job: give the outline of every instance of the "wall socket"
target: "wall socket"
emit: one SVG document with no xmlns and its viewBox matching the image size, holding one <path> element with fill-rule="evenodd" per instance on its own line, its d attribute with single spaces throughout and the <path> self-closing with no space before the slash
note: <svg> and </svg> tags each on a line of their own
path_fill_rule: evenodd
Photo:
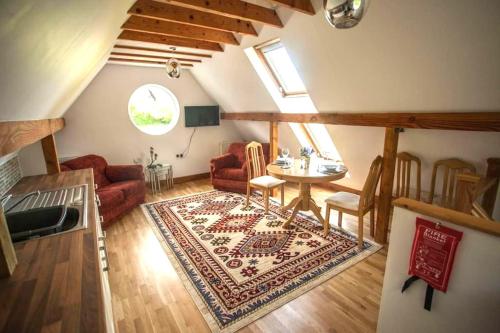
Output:
<svg viewBox="0 0 500 333">
<path fill-rule="evenodd" d="M 176 158 L 183 158 L 184 156 L 182 153 L 180 154 L 176 154 Z"/>
</svg>

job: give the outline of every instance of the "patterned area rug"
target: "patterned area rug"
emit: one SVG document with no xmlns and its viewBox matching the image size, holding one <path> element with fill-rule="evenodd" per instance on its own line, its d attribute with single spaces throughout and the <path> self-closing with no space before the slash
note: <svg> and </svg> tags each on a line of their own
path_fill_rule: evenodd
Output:
<svg viewBox="0 0 500 333">
<path fill-rule="evenodd" d="M 175 268 L 213 332 L 233 332 L 282 305 L 380 249 L 378 245 L 365 240 L 363 250 L 358 250 L 356 237 L 345 231 L 333 228 L 327 237 L 323 236 L 322 227 L 314 218 L 300 213 L 290 229 L 281 228 L 291 212 L 282 212 L 278 204 L 271 202 L 268 216 L 264 214 L 263 204 L 260 197 L 253 197 L 249 207 L 245 209 L 245 197 L 239 194 L 217 191 L 211 191 L 142 205 L 145 215 L 156 226 L 155 230 Z"/>
</svg>

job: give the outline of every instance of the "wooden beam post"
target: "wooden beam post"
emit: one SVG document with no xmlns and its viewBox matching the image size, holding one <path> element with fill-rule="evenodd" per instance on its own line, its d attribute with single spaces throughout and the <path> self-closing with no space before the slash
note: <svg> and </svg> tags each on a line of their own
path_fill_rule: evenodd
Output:
<svg viewBox="0 0 500 333">
<path fill-rule="evenodd" d="M 488 166 L 487 169 L 486 177 L 491 178 L 496 178 L 496 183 L 486 191 L 483 197 L 482 201 L 482 205 L 483 209 L 487 212 L 489 216 L 493 215 L 494 208 L 497 197 L 498 189 L 499 185 L 500 171 L 500 158 L 488 158 L 487 161 Z"/>
<path fill-rule="evenodd" d="M 270 161 L 271 163 L 277 159 L 278 155 L 278 122 L 273 121 L 269 121 L 269 132 L 270 154 Z M 272 196 L 276 196 L 278 190 L 274 189 L 270 191 Z"/>
<path fill-rule="evenodd" d="M 384 245 L 387 241 L 387 236 L 390 217 L 392 196 L 395 170 L 396 162 L 399 133 L 399 129 L 395 128 L 386 128 L 385 133 L 385 137 L 383 159 L 383 164 L 381 178 L 380 190 L 377 215 L 377 220 L 375 232 L 375 241 Z"/>
<path fill-rule="evenodd" d="M 0 278 L 8 277 L 12 274 L 17 264 L 17 259 L 16 255 L 11 239 L 6 220 L 3 211 L 2 207 L 0 207 Z"/>
<path fill-rule="evenodd" d="M 47 174 L 52 174 L 59 173 L 61 172 L 56 146 L 54 134 L 50 134 L 42 139 L 41 142 L 47 170 Z"/>
</svg>

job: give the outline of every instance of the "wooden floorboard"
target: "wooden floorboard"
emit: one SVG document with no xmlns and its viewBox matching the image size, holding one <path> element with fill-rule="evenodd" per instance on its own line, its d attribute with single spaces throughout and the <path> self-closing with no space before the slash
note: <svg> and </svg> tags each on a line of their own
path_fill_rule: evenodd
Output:
<svg viewBox="0 0 500 333">
<path fill-rule="evenodd" d="M 209 328 L 175 271 L 140 208 L 137 208 L 107 229 L 107 244 L 110 266 L 110 283 L 116 332 L 210 332 Z M 243 333 L 274 332 L 375 332 L 377 322 L 386 258 L 386 248 L 378 252 L 299 297 L 240 330 Z M 174 189 L 166 191 L 159 195 L 147 195 L 147 201 L 151 202 L 188 194 L 211 190 L 209 179 L 205 179 L 175 185 Z M 321 188 L 313 188 L 312 193 L 317 203 L 323 206 L 324 200 L 331 192 Z M 344 227 L 349 230 L 355 232 L 357 225 L 356 219 L 344 214 Z M 285 199 L 286 203 L 298 194 L 296 186 L 287 186 Z M 365 235 L 369 235 L 368 218 L 365 222 Z M 335 224 L 338 216 L 332 211 L 331 221 Z"/>
</svg>

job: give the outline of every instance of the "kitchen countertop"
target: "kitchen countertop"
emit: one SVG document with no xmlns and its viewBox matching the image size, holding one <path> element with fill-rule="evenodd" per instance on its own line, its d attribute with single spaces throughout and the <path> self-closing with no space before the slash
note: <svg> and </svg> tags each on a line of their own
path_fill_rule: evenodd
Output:
<svg viewBox="0 0 500 333">
<path fill-rule="evenodd" d="M 0 332 L 37 332 L 42 331 L 59 332 L 105 332 L 104 307 L 102 297 L 102 287 L 100 278 L 95 211 L 94 187 L 92 169 L 87 169 L 60 173 L 60 174 L 25 177 L 8 193 L 16 194 L 82 184 L 88 184 L 87 228 L 71 232 L 14 244 L 18 262 L 12 277 L 0 279 Z"/>
</svg>

